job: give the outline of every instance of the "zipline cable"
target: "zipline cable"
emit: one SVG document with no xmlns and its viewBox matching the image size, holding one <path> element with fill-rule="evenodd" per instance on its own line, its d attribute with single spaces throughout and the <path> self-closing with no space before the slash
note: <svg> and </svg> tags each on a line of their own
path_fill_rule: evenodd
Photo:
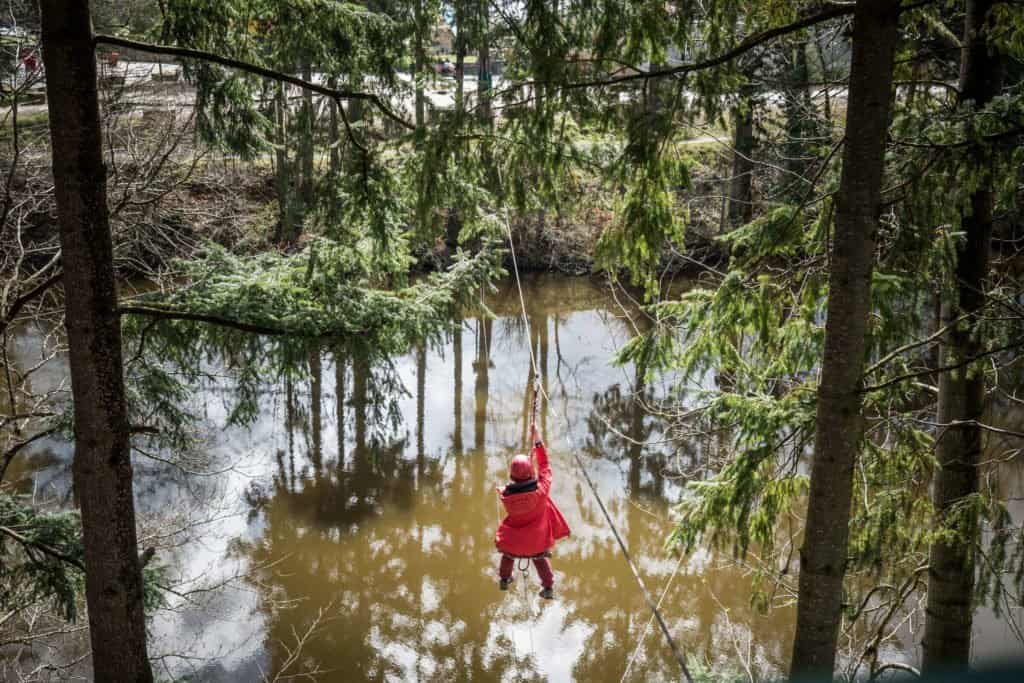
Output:
<svg viewBox="0 0 1024 683">
<path fill-rule="evenodd" d="M 637 645 L 620 679 L 620 683 L 625 683 L 641 649 L 651 625 L 654 620 L 654 615 L 652 614 L 645 626 L 638 640 Z M 677 562 L 672 574 L 666 583 L 661 595 L 657 603 L 659 610 L 685 558 L 685 555 L 681 554 Z"/>
<path fill-rule="evenodd" d="M 650 610 L 657 621 L 672 651 L 680 666 L 683 675 L 687 683 L 694 683 L 685 661 L 685 657 L 672 636 L 661 614 L 658 606 L 653 600 L 625 543 L 617 529 L 578 453 L 572 437 L 571 425 L 567 414 L 562 416 L 566 423 L 566 439 L 572 454 L 592 493 L 626 560 Z M 524 324 L 526 328 L 531 366 L 534 373 L 534 418 L 539 394 L 544 391 L 539 382 L 538 366 L 530 337 L 530 327 L 519 274 L 510 220 L 505 209 L 504 221 L 509 243 L 515 280 Z M 553 412 L 555 411 L 545 391 L 545 399 Z"/>
</svg>

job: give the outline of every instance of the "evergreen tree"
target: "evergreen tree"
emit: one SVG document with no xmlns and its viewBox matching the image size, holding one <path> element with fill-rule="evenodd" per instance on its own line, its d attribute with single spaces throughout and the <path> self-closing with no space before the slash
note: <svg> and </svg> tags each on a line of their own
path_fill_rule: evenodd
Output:
<svg viewBox="0 0 1024 683">
<path fill-rule="evenodd" d="M 74 411 L 75 453 L 72 477 L 81 510 L 86 592 L 94 672 L 98 680 L 146 682 L 154 680 L 147 654 L 142 570 L 137 545 L 130 446 L 131 435 L 123 376 L 120 322 L 117 309 L 96 81 L 96 69 L 88 2 L 45 1 L 40 3 L 43 47 L 49 93 L 54 182 L 59 222 L 66 302 L 65 311 Z"/>
<path fill-rule="evenodd" d="M 964 162 L 975 166 L 979 177 L 962 212 L 961 229 L 965 236 L 956 247 L 951 298 L 943 302 L 939 324 L 943 330 L 939 359 L 940 367 L 969 362 L 963 367 L 940 374 L 936 423 L 940 425 L 935 447 L 939 465 L 933 485 L 933 500 L 940 522 L 948 531 L 938 536 L 930 549 L 923 672 L 938 671 L 953 666 L 964 670 L 969 666 L 975 591 L 975 544 L 982 542 L 977 511 L 972 508 L 972 499 L 977 496 L 987 378 L 984 370 L 969 361 L 985 353 L 985 328 L 980 318 L 986 305 L 995 196 L 993 166 L 982 149 L 975 149 Z M 989 39 L 995 19 L 988 0 L 967 0 L 964 17 L 958 100 L 961 106 L 982 110 L 1000 93 L 1002 58 Z M 968 135 L 974 134 L 976 127 L 969 118 L 965 127 Z"/>
<path fill-rule="evenodd" d="M 893 65 L 898 39 L 899 8 L 887 0 L 858 0 L 854 18 L 850 78 L 842 172 L 836 203 L 835 227 L 829 262 L 829 293 L 820 385 L 818 389 L 814 449 L 803 546 L 801 550 L 797 625 L 790 675 L 830 675 L 834 669 L 846 570 L 854 465 L 863 435 L 861 387 L 868 347 L 868 321 L 871 305 L 871 284 L 880 214 L 886 138 L 889 122 Z"/>
</svg>

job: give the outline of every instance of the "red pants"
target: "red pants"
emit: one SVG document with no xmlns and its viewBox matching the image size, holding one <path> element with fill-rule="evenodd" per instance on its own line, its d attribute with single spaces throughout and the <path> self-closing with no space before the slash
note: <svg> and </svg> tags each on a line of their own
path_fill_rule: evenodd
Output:
<svg viewBox="0 0 1024 683">
<path fill-rule="evenodd" d="M 554 578 L 550 563 L 547 557 L 540 556 L 532 559 L 532 560 L 542 584 L 542 588 L 549 588 L 553 586 Z M 501 579 L 509 579 L 515 567 L 516 558 L 503 554 L 500 562 L 499 575 Z"/>
</svg>

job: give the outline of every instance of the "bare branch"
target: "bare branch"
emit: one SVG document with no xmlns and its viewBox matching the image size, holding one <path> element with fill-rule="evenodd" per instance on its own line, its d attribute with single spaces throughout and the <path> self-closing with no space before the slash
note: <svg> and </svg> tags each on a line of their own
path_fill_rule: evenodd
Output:
<svg viewBox="0 0 1024 683">
<path fill-rule="evenodd" d="M 32 300 L 44 293 L 51 287 L 59 282 L 63 275 L 60 270 L 29 291 L 15 299 L 6 313 L 0 320 L 0 332 L 4 332 L 11 322 L 12 322 L 23 307 Z"/>
<path fill-rule="evenodd" d="M 113 36 L 98 34 L 93 37 L 94 45 L 112 45 L 154 54 L 162 54 L 214 63 L 277 81 L 287 83 L 308 91 L 314 92 L 336 100 L 349 100 L 356 99 L 370 101 L 387 117 L 409 130 L 415 130 L 414 124 L 408 122 L 390 109 L 378 95 L 370 93 L 341 90 L 310 82 L 295 76 L 240 60 L 230 58 L 206 51 L 175 46 L 152 44 Z"/>
</svg>

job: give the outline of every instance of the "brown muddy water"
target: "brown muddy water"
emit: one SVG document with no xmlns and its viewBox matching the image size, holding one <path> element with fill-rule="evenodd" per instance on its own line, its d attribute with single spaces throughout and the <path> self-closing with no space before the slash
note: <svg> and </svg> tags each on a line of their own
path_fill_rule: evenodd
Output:
<svg viewBox="0 0 1024 683">
<path fill-rule="evenodd" d="M 311 674 L 321 681 L 488 680 L 618 681 L 635 652 L 629 681 L 678 679 L 678 669 L 568 448 L 574 442 L 656 599 L 679 568 L 661 604 L 669 627 L 685 651 L 709 669 L 765 679 L 785 671 L 796 613 L 783 597 L 766 616 L 750 608 L 750 575 L 727 554 L 699 552 L 678 562 L 662 549 L 683 484 L 675 473 L 699 465 L 709 443 L 665 444 L 659 422 L 642 411 L 637 392 L 650 402 L 666 395 L 669 385 L 641 383 L 634 368 L 614 366 L 612 356 L 637 330 L 601 282 L 544 275 L 525 282 L 532 338 L 522 324 L 512 290 L 506 285 L 489 302 L 498 319 L 469 318 L 444 343 L 395 359 L 392 371 L 354 366 L 327 350 L 310 358 L 309 375 L 291 382 L 269 372 L 261 386 L 256 420 L 245 427 L 223 427 L 231 402 L 214 369 L 192 398 L 209 440 L 204 459 L 188 475 L 140 455 L 136 461 L 143 543 L 159 545 L 171 581 L 187 598 L 175 598 L 151 620 L 152 648 L 161 677 L 205 681 L 250 681 Z M 539 360 L 541 379 L 552 401 L 541 405 L 540 425 L 548 441 L 554 468 L 553 496 L 573 531 L 555 550 L 556 600 L 540 600 L 536 574 L 520 575 L 508 593 L 498 591 L 493 533 L 500 518 L 494 489 L 504 482 L 508 459 L 524 447 L 529 400 L 531 344 Z M 50 441 L 30 458 L 21 483 L 39 496 L 68 500 L 70 446 Z M 1020 646 L 1004 620 L 983 612 L 977 621 L 976 656 L 982 659 L 1018 655 Z M 920 634 L 912 623 L 888 655 L 914 662 Z"/>
</svg>

